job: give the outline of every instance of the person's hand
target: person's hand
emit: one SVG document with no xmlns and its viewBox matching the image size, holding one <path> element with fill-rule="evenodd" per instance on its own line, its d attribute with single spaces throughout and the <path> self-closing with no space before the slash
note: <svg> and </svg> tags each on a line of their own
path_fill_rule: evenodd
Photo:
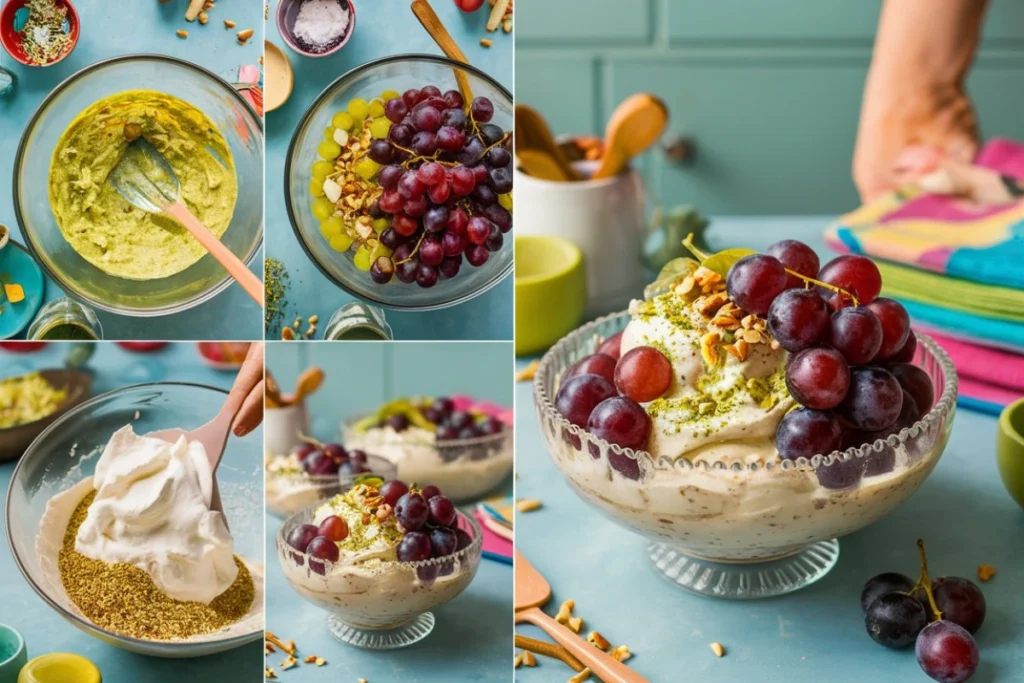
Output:
<svg viewBox="0 0 1024 683">
<path fill-rule="evenodd" d="M 264 408 L 264 343 L 255 341 L 251 346 L 235 380 L 230 392 L 230 396 L 243 395 L 244 399 L 232 425 L 232 430 L 235 435 L 240 437 L 249 433 L 262 423 Z"/>
</svg>

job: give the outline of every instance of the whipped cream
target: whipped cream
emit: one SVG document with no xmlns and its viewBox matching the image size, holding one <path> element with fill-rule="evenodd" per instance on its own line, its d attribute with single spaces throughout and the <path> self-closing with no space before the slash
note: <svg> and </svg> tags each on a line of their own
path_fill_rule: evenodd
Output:
<svg viewBox="0 0 1024 683">
<path fill-rule="evenodd" d="M 136 435 L 129 424 L 114 433 L 96 466 L 93 483 L 97 493 L 76 538 L 76 551 L 88 557 L 110 563 L 128 563 L 145 571 L 160 590 L 173 599 L 207 604 L 230 587 L 239 573 L 233 558 L 233 541 L 222 514 L 210 510 L 214 477 L 202 443 L 187 441 L 183 436 L 173 443 L 150 437 Z"/>
</svg>

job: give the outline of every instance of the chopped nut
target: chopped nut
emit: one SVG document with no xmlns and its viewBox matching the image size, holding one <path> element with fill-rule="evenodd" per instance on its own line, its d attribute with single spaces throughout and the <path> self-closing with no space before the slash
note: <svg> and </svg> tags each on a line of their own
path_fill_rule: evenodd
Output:
<svg viewBox="0 0 1024 683">
<path fill-rule="evenodd" d="M 379 522 L 383 522 L 389 517 L 392 512 L 392 509 L 390 505 L 385 503 L 378 508 L 377 507 L 376 517 Z"/>
<path fill-rule="evenodd" d="M 237 26 L 236 22 L 229 20 L 224 20 L 224 25 L 226 29 L 232 29 L 236 27 Z"/>
<path fill-rule="evenodd" d="M 314 663 L 315 663 L 317 667 L 322 667 L 328 662 L 323 658 L 319 656 L 315 658 Z"/>
<path fill-rule="evenodd" d="M 201 11 L 198 16 L 198 20 L 200 24 L 205 25 L 209 22 L 209 17 L 205 11 Z"/>
<path fill-rule="evenodd" d="M 770 348 L 774 351 L 780 350 L 781 346 L 781 345 L 777 340 L 773 339 L 769 342 L 769 344 Z"/>
<path fill-rule="evenodd" d="M 204 7 L 205 0 L 191 0 L 185 14 L 185 19 L 190 22 L 195 21 L 199 13 Z"/>
<path fill-rule="evenodd" d="M 291 327 L 287 326 L 282 329 L 281 336 L 281 340 L 292 340 L 296 339 L 295 333 Z"/>
<path fill-rule="evenodd" d="M 683 280 L 676 288 L 675 291 L 677 294 L 686 295 L 690 293 L 696 286 L 696 279 L 692 276 L 686 276 Z"/>
<path fill-rule="evenodd" d="M 522 654 L 522 661 L 523 665 L 530 667 L 535 667 L 537 664 L 536 659 L 532 652 L 528 651 L 524 651 Z"/>
<path fill-rule="evenodd" d="M 741 326 L 745 329 L 750 329 L 753 325 L 755 318 L 753 314 L 749 314 L 742 318 L 741 322 Z"/>
<path fill-rule="evenodd" d="M 265 669 L 265 679 L 277 679 L 276 673 L 272 667 L 266 666 Z"/>
<path fill-rule="evenodd" d="M 515 381 L 518 382 L 529 381 L 533 379 L 539 366 L 539 361 L 533 361 L 515 375 Z"/>
<path fill-rule="evenodd" d="M 610 656 L 620 662 L 623 662 L 629 659 L 632 655 L 627 645 L 621 645 L 612 649 L 609 653 Z"/>
<path fill-rule="evenodd" d="M 701 342 L 701 354 L 703 359 L 709 366 L 713 366 L 717 365 L 719 357 L 716 349 L 716 345 L 720 340 L 718 333 L 713 332 L 709 332 L 702 337 Z"/>
<path fill-rule="evenodd" d="M 515 670 L 521 667 L 523 663 L 523 653 L 520 653 L 515 656 L 513 662 Z"/>
<path fill-rule="evenodd" d="M 140 124 L 136 123 L 126 123 L 124 127 L 124 137 L 129 142 L 135 141 L 143 135 L 143 130 Z"/>
<path fill-rule="evenodd" d="M 592 631 L 587 638 L 588 642 L 606 652 L 610 647 L 610 643 L 597 631 Z"/>
<path fill-rule="evenodd" d="M 509 19 L 505 19 L 502 26 L 504 33 L 509 33 L 512 31 L 513 25 L 512 21 L 509 17 Z"/>
<path fill-rule="evenodd" d="M 316 655 L 310 655 L 306 657 L 305 657 L 303 661 L 308 664 L 314 663 L 316 659 Z"/>
<path fill-rule="evenodd" d="M 739 322 L 734 318 L 726 314 L 723 314 L 720 310 L 711 321 L 712 324 L 724 330 L 735 330 L 739 328 Z"/>
<path fill-rule="evenodd" d="M 592 673 L 589 668 L 584 668 L 584 669 L 569 679 L 568 679 L 567 683 L 581 683 L 587 680 L 591 677 Z"/>
<path fill-rule="evenodd" d="M 237 35 L 237 39 L 239 43 L 244 44 L 254 35 L 254 29 L 246 29 L 241 31 Z"/>
<path fill-rule="evenodd" d="M 566 624 L 573 632 L 578 634 L 581 630 L 583 625 L 583 621 L 582 617 L 570 617 Z"/>
<path fill-rule="evenodd" d="M 290 656 L 282 662 L 280 666 L 283 671 L 298 666 L 298 660 L 294 656 Z"/>
<path fill-rule="evenodd" d="M 481 39 L 480 42 L 481 45 L 486 48 L 490 48 L 492 46 L 493 42 L 492 40 L 488 39 Z"/>
<path fill-rule="evenodd" d="M 710 643 L 710 648 L 718 658 L 724 657 L 725 651 L 721 644 L 717 642 Z"/>
<path fill-rule="evenodd" d="M 700 313 L 706 317 L 712 317 L 728 300 L 728 296 L 726 292 L 722 291 L 710 295 L 700 304 L 699 309 Z"/>
<path fill-rule="evenodd" d="M 177 36 L 182 39 L 186 39 L 188 36 L 188 31 L 184 30 L 177 30 L 176 33 Z"/>
<path fill-rule="evenodd" d="M 736 336 L 751 344 L 759 344 L 762 340 L 762 336 L 760 332 L 754 329 L 746 329 L 738 333 Z"/>
<path fill-rule="evenodd" d="M 276 649 L 272 643 L 265 641 L 265 654 L 271 654 L 276 653 Z"/>
<path fill-rule="evenodd" d="M 524 499 L 516 502 L 516 507 L 518 511 L 524 513 L 536 510 L 542 508 L 542 501 L 535 499 Z"/>
<path fill-rule="evenodd" d="M 570 618 L 575 605 L 575 601 L 571 599 L 563 602 L 560 607 L 555 617 L 556 622 L 565 625 Z"/>
<path fill-rule="evenodd" d="M 360 678 L 358 682 L 359 683 L 367 683 L 367 680 L 363 678 Z"/>
<path fill-rule="evenodd" d="M 980 581 L 987 582 L 998 572 L 994 566 L 982 564 L 978 567 L 977 574 Z"/>
<path fill-rule="evenodd" d="M 311 325 L 315 325 L 318 324 L 319 320 L 319 316 L 315 314 L 311 316 L 309 316 L 308 321 Z"/>
<path fill-rule="evenodd" d="M 267 631 L 265 633 L 265 640 L 268 641 L 283 651 L 291 655 L 294 655 L 296 651 L 296 647 L 294 641 L 289 640 L 287 644 L 272 632 Z"/>
<path fill-rule="evenodd" d="M 714 284 L 722 281 L 722 276 L 717 272 L 700 265 L 694 273 L 694 277 L 698 284 L 704 285 L 707 284 Z"/>
</svg>

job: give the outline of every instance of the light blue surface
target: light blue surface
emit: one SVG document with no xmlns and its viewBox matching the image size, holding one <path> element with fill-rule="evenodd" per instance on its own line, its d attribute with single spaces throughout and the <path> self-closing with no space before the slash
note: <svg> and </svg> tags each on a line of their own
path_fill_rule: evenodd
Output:
<svg viewBox="0 0 1024 683">
<path fill-rule="evenodd" d="M 0 296 L 0 304 L 4 308 L 0 320 L 0 339 L 9 339 L 28 327 L 42 303 L 42 288 L 44 277 L 39 266 L 20 245 L 8 243 L 7 247 L 0 251 L 0 274 L 9 277 L 8 282 L 23 286 L 25 297 L 20 303 L 10 303 L 5 296 Z"/>
<path fill-rule="evenodd" d="M 344 73 L 369 61 L 401 53 L 442 54 L 411 11 L 406 0 L 355 0 L 356 28 L 347 45 L 337 54 L 324 58 L 306 58 L 290 50 L 280 37 L 275 22 L 277 2 L 271 2 L 271 20 L 267 29 L 268 39 L 284 50 L 295 71 L 294 89 L 286 105 L 267 114 L 267 257 L 281 260 L 290 275 L 286 320 L 315 313 L 325 322 L 332 312 L 355 299 L 325 278 L 308 258 L 293 233 L 284 204 L 284 166 L 291 137 L 302 116 L 319 93 Z M 508 277 L 491 290 L 468 302 L 438 311 L 422 312 L 385 311 L 396 339 L 513 339 L 513 277 Z M 459 11 L 451 0 L 437 0 L 431 4 L 470 62 L 511 90 L 513 37 L 502 33 L 488 34 L 485 29 L 487 13 L 484 9 L 468 15 Z M 493 46 L 488 50 L 478 43 L 484 37 L 493 39 Z M 277 332 L 270 332 L 267 338 L 277 338 Z"/>
<path fill-rule="evenodd" d="M 0 62 L 17 75 L 17 84 L 12 93 L 0 97 L 0 222 L 12 228 L 12 237 L 24 245 L 25 240 L 15 219 L 11 190 L 14 161 L 24 126 L 49 92 L 72 74 L 97 61 L 127 54 L 146 53 L 163 54 L 191 61 L 215 73 L 229 82 L 236 82 L 238 67 L 244 64 L 256 64 L 263 50 L 259 38 L 263 21 L 263 2 L 226 3 L 211 11 L 209 25 L 184 21 L 186 2 L 106 2 L 86 0 L 74 3 L 82 22 L 81 36 L 78 46 L 64 61 L 51 67 L 33 68 L 21 66 L 0 48 Z M 213 299 L 186 312 L 158 318 L 131 318 L 96 310 L 107 339 L 262 339 L 262 313 L 240 287 L 233 285 Z M 237 44 L 234 32 L 251 27 L 258 33 L 244 47 Z M 54 281 L 47 279 L 44 302 L 65 296 Z M 124 88 L 160 88 L 160 83 L 126 83 Z M 231 31 L 224 29 L 223 19 L 237 21 L 238 27 Z M 187 39 L 178 38 L 175 33 L 179 28 L 190 32 Z M 253 271 L 262 276 L 258 257 L 252 265 Z"/>
<path fill-rule="evenodd" d="M 5 539 L 0 549 L 0 621 L 18 629 L 25 638 L 30 659 L 49 652 L 73 652 L 87 657 L 99 666 L 105 682 L 162 683 L 167 681 L 218 680 L 251 683 L 261 680 L 261 643 L 253 643 L 226 653 L 190 660 L 171 660 L 145 657 L 109 646 L 83 633 L 62 618 L 33 591 L 17 569 Z M 173 381 L 201 383 L 225 389 L 230 388 L 235 374 L 212 370 L 202 363 L 194 343 L 173 344 L 156 353 L 129 353 L 112 343 L 101 343 L 88 366 L 96 373 L 92 392 L 97 395 L 117 388 L 146 382 Z M 0 378 L 37 369 L 61 367 L 70 343 L 51 343 L 40 353 L 16 354 L 0 350 Z M 5 495 L 16 463 L 0 464 L 0 490 Z M 0 507 L 0 525 L 4 520 L 4 507 Z"/>
<path fill-rule="evenodd" d="M 401 683 L 507 682 L 511 679 L 512 566 L 483 558 L 477 575 L 466 591 L 450 603 L 433 611 L 437 620 L 434 632 L 425 640 L 402 650 L 370 652 L 335 641 L 325 628 L 325 611 L 307 602 L 292 590 L 281 572 L 274 539 L 281 521 L 268 513 L 266 517 L 267 541 L 267 628 L 286 640 L 295 640 L 304 655 L 315 654 L 328 659 L 328 667 L 304 666 L 280 674 L 281 654 L 271 655 L 267 660 L 285 681 L 356 681 L 361 677 L 372 683 Z M 337 439 L 341 420 L 352 413 L 371 410 L 388 399 L 415 394 L 438 395 L 461 393 L 512 406 L 512 343 L 471 343 L 433 342 L 396 344 L 371 343 L 315 344 L 272 343 L 267 346 L 266 364 L 285 392 L 291 391 L 299 371 L 312 364 L 325 369 L 326 382 L 309 402 L 313 433 L 320 439 Z M 511 494 L 511 479 L 504 486 L 505 493 Z"/>
<path fill-rule="evenodd" d="M 972 683 L 1020 680 L 1024 667 L 1024 560 L 1020 543 L 1024 535 L 1024 513 L 1002 488 L 995 463 L 996 418 L 958 409 L 949 446 L 933 474 L 909 501 L 879 522 L 842 540 L 839 564 L 817 584 L 789 596 L 758 602 L 717 601 L 691 595 L 664 581 L 646 559 L 646 540 L 607 520 L 573 493 L 548 455 L 537 424 L 530 382 L 516 386 L 517 428 L 517 497 L 541 499 L 543 509 L 517 516 L 517 545 L 553 586 L 554 595 L 547 611 L 552 615 L 562 601 L 572 598 L 587 630 L 597 629 L 614 645 L 626 643 L 635 655 L 628 664 L 651 681 L 797 683 L 880 681 L 897 683 L 928 683 L 910 651 L 892 651 L 875 644 L 866 633 L 858 598 L 865 580 L 886 570 L 917 576 L 916 538 L 925 538 L 932 574 L 974 577 L 979 563 L 994 565 L 999 573 L 989 584 L 980 584 L 989 604 L 987 619 L 977 637 L 982 663 Z M 781 238 L 801 239 L 826 254 L 821 237 L 827 219 L 825 218 L 715 220 L 708 234 L 715 249 L 740 245 L 761 249 Z M 571 672 L 562 663 L 540 658 L 537 669 L 517 669 L 516 680 L 528 683 L 566 680 Z M 711 642 L 721 642 L 728 654 L 719 660 L 708 647 Z M 547 638 L 533 626 L 520 626 L 518 633 Z"/>
</svg>

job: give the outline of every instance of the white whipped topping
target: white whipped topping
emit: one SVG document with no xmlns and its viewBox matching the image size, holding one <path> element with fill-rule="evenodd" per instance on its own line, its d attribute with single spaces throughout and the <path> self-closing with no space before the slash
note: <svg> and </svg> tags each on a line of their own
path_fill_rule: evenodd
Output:
<svg viewBox="0 0 1024 683">
<path fill-rule="evenodd" d="M 210 510 L 213 482 L 209 461 L 201 443 L 180 438 L 174 443 L 139 435 L 128 425 L 117 431 L 106 446 L 96 468 L 93 482 L 97 493 L 76 538 L 76 550 L 88 557 L 110 563 L 128 563 L 146 571 L 157 587 L 172 599 L 208 604 L 231 586 L 239 572 L 233 558 L 233 541 L 222 514 Z"/>
</svg>

